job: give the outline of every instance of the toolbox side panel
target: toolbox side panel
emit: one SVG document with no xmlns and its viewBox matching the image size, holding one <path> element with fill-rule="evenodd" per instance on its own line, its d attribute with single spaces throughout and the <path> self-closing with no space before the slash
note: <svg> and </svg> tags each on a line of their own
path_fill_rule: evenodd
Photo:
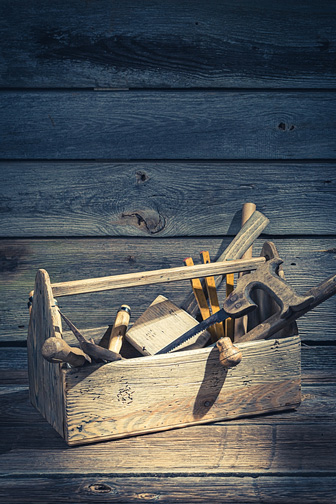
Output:
<svg viewBox="0 0 336 504">
<path fill-rule="evenodd" d="M 29 324 L 27 343 L 29 380 L 29 393 L 31 402 L 54 428 L 60 434 L 64 437 L 64 404 L 63 381 L 63 372 L 59 363 L 54 364 L 50 363 L 43 358 L 41 350 L 45 340 L 50 337 L 61 337 L 62 333 L 62 328 L 60 316 L 58 311 L 55 307 L 48 273 L 44 270 L 39 269 L 37 273 L 36 277 L 32 307 Z"/>
<path fill-rule="evenodd" d="M 300 338 L 296 336 L 283 339 L 240 344 L 243 354 L 242 362 L 235 368 L 228 370 L 219 364 L 218 351 L 216 347 L 141 358 L 65 371 L 66 414 L 67 422 L 67 441 L 69 445 L 80 444 L 185 426 L 191 424 L 203 423 L 289 409 L 298 406 L 301 400 L 300 373 Z"/>
</svg>

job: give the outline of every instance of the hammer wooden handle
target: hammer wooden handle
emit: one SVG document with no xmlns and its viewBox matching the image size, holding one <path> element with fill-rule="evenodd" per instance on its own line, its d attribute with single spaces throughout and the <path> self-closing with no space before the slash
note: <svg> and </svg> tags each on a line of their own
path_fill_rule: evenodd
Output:
<svg viewBox="0 0 336 504">
<path fill-rule="evenodd" d="M 248 317 L 251 317 L 255 319 L 255 312 L 252 312 L 252 314 L 244 316 L 235 320 L 232 327 L 232 337 L 234 335 L 234 340 L 239 342 L 240 337 L 247 332 L 248 321 Z M 256 205 L 253 203 L 244 203 L 242 209 L 242 218 L 241 223 L 243 227 L 256 210 Z M 252 258 L 253 251 L 252 244 L 242 256 L 242 259 L 248 259 Z M 243 273 L 239 273 L 239 277 L 242 276 Z"/>
<path fill-rule="evenodd" d="M 42 347 L 42 354 L 45 359 L 50 362 L 55 363 L 65 362 L 75 367 L 83 366 L 87 362 L 91 362 L 91 358 L 87 355 L 79 348 L 69 346 L 62 338 L 50 337 L 44 343 Z"/>
<path fill-rule="evenodd" d="M 269 222 L 268 218 L 264 216 L 261 212 L 255 211 L 230 244 L 216 261 L 223 261 L 239 259 L 244 253 L 253 243 L 267 225 Z M 195 317 L 199 309 L 198 308 L 196 301 L 192 292 L 191 292 L 183 302 L 180 307 Z M 215 278 L 216 286 L 218 288 L 222 281 L 222 276 Z"/>
</svg>

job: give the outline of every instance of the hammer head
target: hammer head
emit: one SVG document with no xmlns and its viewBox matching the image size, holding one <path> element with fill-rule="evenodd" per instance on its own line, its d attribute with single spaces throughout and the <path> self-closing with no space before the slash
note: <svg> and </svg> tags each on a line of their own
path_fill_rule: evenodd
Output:
<svg viewBox="0 0 336 504">
<path fill-rule="evenodd" d="M 256 288 L 261 289 L 268 293 L 279 305 L 281 310 L 280 315 L 281 318 L 288 318 L 292 312 L 298 311 L 305 308 L 314 301 L 314 296 L 299 296 L 286 281 L 278 276 L 277 272 L 279 267 L 283 262 L 280 258 L 274 258 L 259 266 L 257 270 L 249 274 L 241 276 L 238 280 L 236 289 L 227 297 L 224 303 L 224 310 L 233 317 L 240 317 L 242 312 L 247 313 L 252 310 L 257 306 L 250 297 L 252 291 Z"/>
</svg>

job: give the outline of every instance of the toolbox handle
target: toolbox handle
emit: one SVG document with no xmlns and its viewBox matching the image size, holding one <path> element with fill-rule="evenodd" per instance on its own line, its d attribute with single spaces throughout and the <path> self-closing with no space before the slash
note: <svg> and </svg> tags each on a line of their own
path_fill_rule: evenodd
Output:
<svg viewBox="0 0 336 504">
<path fill-rule="evenodd" d="M 256 258 L 235 260 L 196 265 L 185 268 L 185 266 L 134 273 L 72 281 L 56 283 L 51 284 L 54 297 L 58 297 L 85 293 L 119 289 L 144 285 L 173 282 L 202 277 L 255 270 L 266 261 L 264 257 L 258 257 Z"/>
</svg>

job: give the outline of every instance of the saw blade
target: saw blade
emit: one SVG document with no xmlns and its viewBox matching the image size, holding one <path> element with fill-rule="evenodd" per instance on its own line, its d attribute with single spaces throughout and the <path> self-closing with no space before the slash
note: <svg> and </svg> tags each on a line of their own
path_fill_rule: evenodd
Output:
<svg viewBox="0 0 336 504">
<path fill-rule="evenodd" d="M 155 354 L 155 355 L 167 353 L 181 345 L 183 343 L 187 341 L 194 336 L 203 331 L 214 324 L 219 323 L 232 316 L 223 309 L 222 309 L 217 312 L 201 322 L 189 330 Z"/>
</svg>

